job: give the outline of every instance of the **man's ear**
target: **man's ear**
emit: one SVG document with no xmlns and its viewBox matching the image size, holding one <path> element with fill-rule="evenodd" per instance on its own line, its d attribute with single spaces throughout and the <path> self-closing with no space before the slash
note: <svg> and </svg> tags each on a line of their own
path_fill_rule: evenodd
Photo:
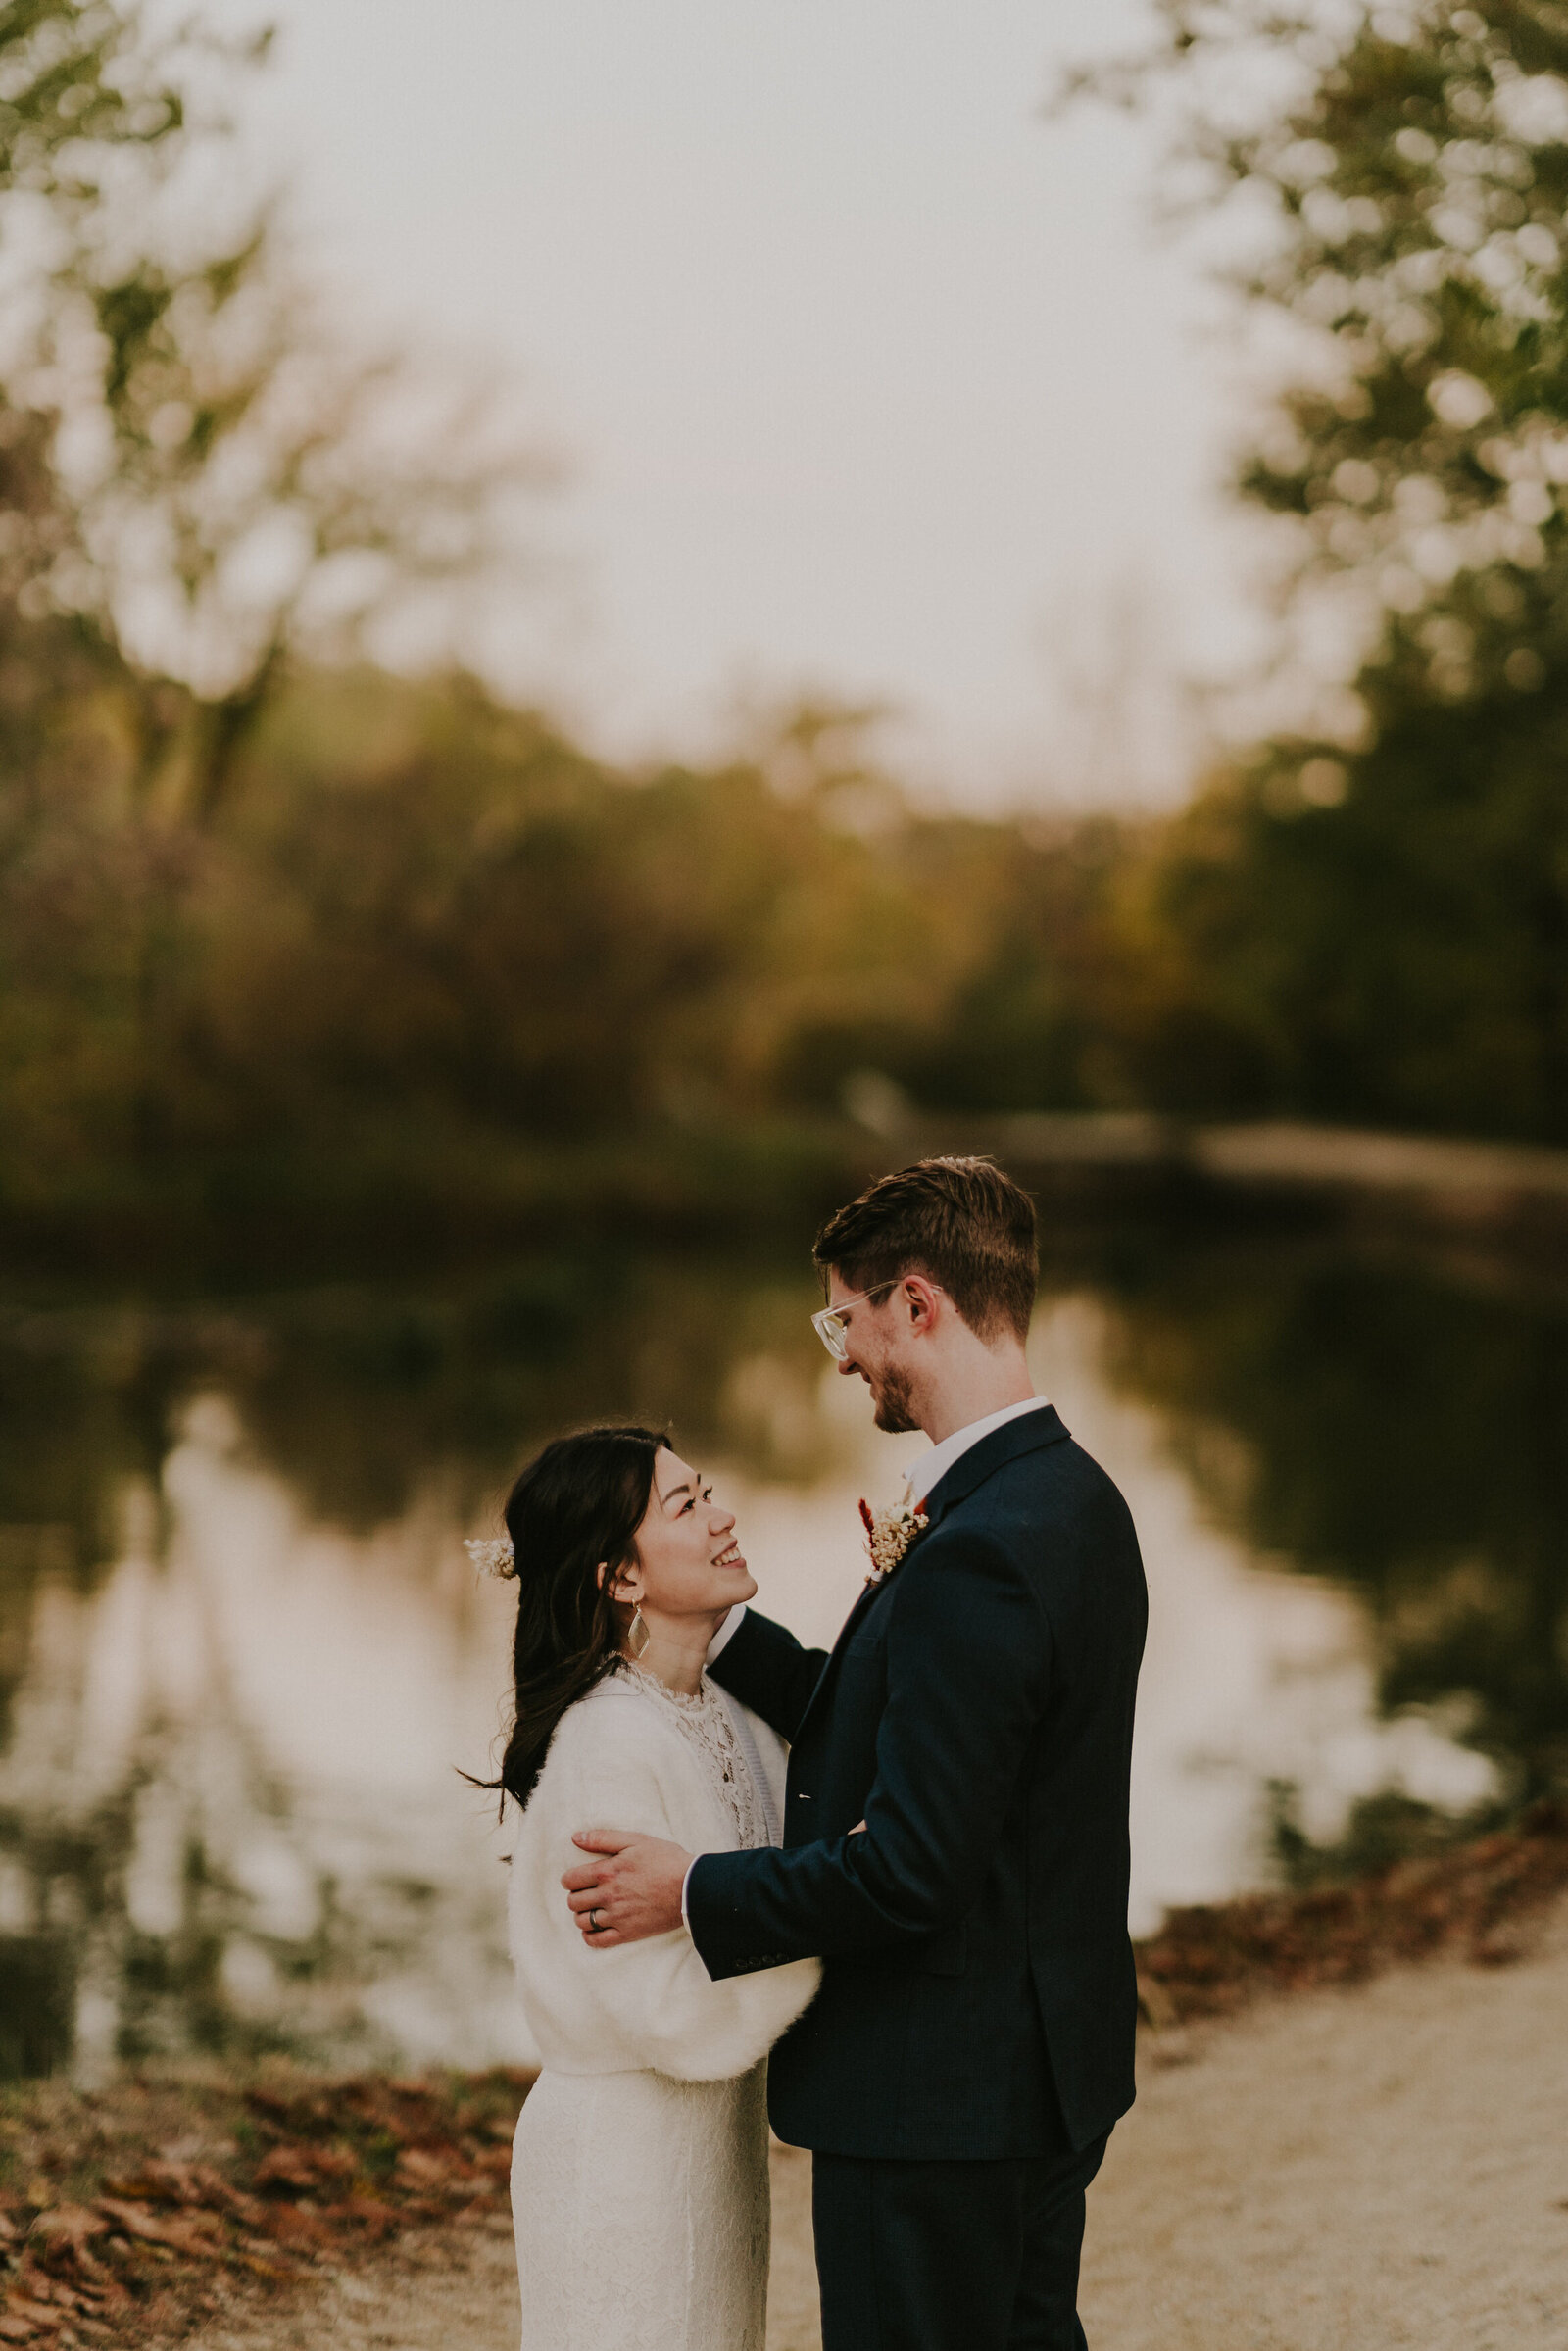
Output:
<svg viewBox="0 0 1568 2351">
<path fill-rule="evenodd" d="M 923 1275 L 906 1276 L 904 1287 L 912 1325 L 916 1328 L 929 1329 L 936 1318 L 938 1307 L 936 1288 Z"/>
</svg>

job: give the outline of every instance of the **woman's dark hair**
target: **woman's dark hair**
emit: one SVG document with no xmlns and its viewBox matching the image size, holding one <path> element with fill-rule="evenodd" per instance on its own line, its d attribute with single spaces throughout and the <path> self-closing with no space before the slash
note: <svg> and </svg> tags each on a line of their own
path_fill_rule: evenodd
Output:
<svg viewBox="0 0 1568 2351">
<path fill-rule="evenodd" d="M 556 1727 L 567 1709 L 616 1667 L 620 1632 L 610 1591 L 617 1571 L 635 1557 L 635 1538 L 649 1505 L 657 1454 L 668 1442 L 665 1434 L 638 1426 L 591 1428 L 551 1442 L 519 1473 L 503 1513 L 513 1546 L 518 1602 L 514 1657 L 515 1712 L 497 1781 L 482 1784 L 525 1805 L 539 1777 Z"/>
</svg>

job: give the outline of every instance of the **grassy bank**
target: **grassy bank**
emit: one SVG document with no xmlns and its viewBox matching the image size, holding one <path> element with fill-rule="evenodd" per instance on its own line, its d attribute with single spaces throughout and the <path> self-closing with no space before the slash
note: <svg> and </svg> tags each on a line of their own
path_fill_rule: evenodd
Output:
<svg viewBox="0 0 1568 2351">
<path fill-rule="evenodd" d="M 1568 1888 L 1568 1803 L 1546 1799 L 1533 1806 L 1517 1825 L 1446 1851 L 1399 1861 L 1352 1881 L 1173 1910 L 1157 1935 L 1138 1947 L 1139 1976 L 1144 2011 L 1153 2025 L 1230 2013 L 1265 1991 L 1291 1991 L 1361 1981 L 1393 1965 L 1456 1950 L 1480 1965 L 1504 1966 L 1523 1954 L 1532 1920 Z"/>
<path fill-rule="evenodd" d="M 171 1288 L 240 1279 L 352 1279 L 409 1265 L 468 1262 L 518 1248 L 576 1249 L 616 1234 L 650 1246 L 807 1235 L 871 1169 L 849 1131 L 828 1122 L 782 1122 L 705 1133 L 663 1127 L 587 1142 L 525 1145 L 441 1129 L 421 1133 L 414 1114 L 393 1133 L 345 1135 L 339 1148 L 280 1144 L 270 1151 L 197 1155 L 155 1169 L 83 1169 L 75 1182 L 0 1191 L 0 1263 L 58 1275 Z"/>
</svg>

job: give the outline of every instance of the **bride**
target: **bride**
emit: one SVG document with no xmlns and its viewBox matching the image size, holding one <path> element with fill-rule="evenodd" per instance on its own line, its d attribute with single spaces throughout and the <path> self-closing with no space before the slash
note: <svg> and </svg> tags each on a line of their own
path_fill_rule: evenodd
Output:
<svg viewBox="0 0 1568 2351">
<path fill-rule="evenodd" d="M 609 1823 L 711 1852 L 779 1842 L 786 1752 L 775 1735 L 705 1676 L 706 1649 L 730 1608 L 757 1592 L 734 1539 L 735 1520 L 657 1432 L 626 1426 L 592 1430 L 550 1443 L 520 1474 L 507 1502 L 503 1570 L 518 1580 L 514 1719 L 496 1785 L 520 1810 L 510 1874 L 510 1935 L 521 1997 L 544 2066 L 518 2119 L 511 2180 L 526 2351 L 763 2351 L 769 2241 L 765 2052 L 813 1997 L 819 1970 L 811 1959 L 713 1983 L 684 1930 L 604 1951 L 587 1947 L 560 1889 L 563 1873 L 579 1859 L 572 1832 Z"/>
</svg>

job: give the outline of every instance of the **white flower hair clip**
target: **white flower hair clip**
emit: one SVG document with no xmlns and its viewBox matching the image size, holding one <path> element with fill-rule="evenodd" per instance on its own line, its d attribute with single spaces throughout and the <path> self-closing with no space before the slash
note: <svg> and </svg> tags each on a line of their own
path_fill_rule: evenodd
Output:
<svg viewBox="0 0 1568 2351">
<path fill-rule="evenodd" d="M 513 1576 L 515 1566 L 514 1546 L 509 1536 L 499 1538 L 466 1540 L 465 1546 L 478 1574 L 503 1579 Z"/>
</svg>

